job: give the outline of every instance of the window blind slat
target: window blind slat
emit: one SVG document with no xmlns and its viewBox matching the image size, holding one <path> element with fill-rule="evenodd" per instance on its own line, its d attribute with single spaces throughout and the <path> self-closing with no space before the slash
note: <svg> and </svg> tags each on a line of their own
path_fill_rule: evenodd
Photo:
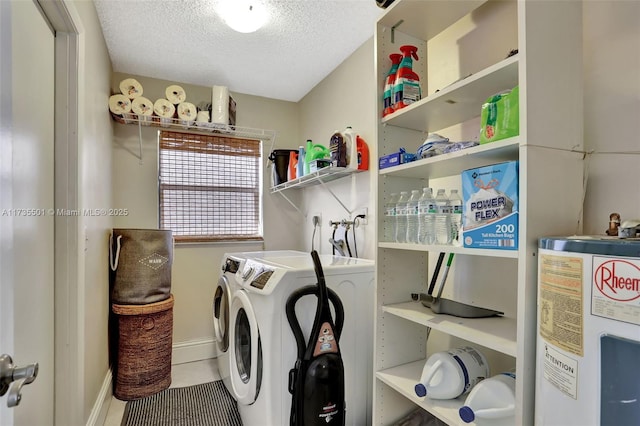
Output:
<svg viewBox="0 0 640 426">
<path fill-rule="evenodd" d="M 177 241 L 221 241 L 261 239 L 260 181 L 261 141 L 177 132 L 161 131 L 159 144 L 160 228 L 172 230 Z"/>
</svg>

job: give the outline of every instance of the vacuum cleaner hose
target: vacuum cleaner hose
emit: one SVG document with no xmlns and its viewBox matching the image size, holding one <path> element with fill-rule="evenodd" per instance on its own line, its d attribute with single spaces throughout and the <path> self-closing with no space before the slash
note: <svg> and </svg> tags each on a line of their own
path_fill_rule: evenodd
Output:
<svg viewBox="0 0 640 426">
<path fill-rule="evenodd" d="M 295 312 L 295 306 L 298 300 L 304 296 L 317 294 L 317 287 L 314 285 L 309 285 L 295 290 L 289 297 L 285 306 L 286 315 L 289 323 L 292 329 L 297 346 L 299 359 L 303 357 L 306 344 L 301 327 L 297 319 Z M 336 317 L 335 322 L 336 329 L 335 332 L 336 338 L 339 340 L 344 323 L 344 309 L 340 297 L 331 289 L 327 289 L 329 299 L 334 307 Z"/>
</svg>

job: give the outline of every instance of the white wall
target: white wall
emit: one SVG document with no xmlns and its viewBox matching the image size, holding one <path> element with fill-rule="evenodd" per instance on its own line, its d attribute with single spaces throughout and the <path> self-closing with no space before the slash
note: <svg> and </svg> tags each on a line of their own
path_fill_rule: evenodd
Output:
<svg viewBox="0 0 640 426">
<path fill-rule="evenodd" d="M 83 108 L 79 125 L 80 144 L 79 149 L 79 209 L 112 208 L 112 129 L 106 105 L 110 92 L 109 86 L 111 64 L 93 3 L 75 0 L 74 5 L 82 22 L 84 30 L 80 47 L 81 68 L 84 72 L 80 75 L 79 104 Z M 83 372 L 83 406 L 84 420 L 88 418 L 109 368 L 107 331 L 109 304 L 107 265 L 108 253 L 108 233 L 113 224 L 109 216 L 81 217 L 80 235 L 86 234 L 86 243 L 79 255 L 82 265 L 79 286 L 83 313 L 84 331 L 84 365 L 79 367 Z"/>
<path fill-rule="evenodd" d="M 375 130 L 375 111 L 376 103 L 374 87 L 376 83 L 374 74 L 373 39 L 371 38 L 360 47 L 300 101 L 300 145 L 308 139 L 328 147 L 331 136 L 336 129 L 342 131 L 349 125 L 368 143 L 370 152 L 370 162 L 377 161 L 377 151 L 374 140 Z M 368 213 L 368 224 L 356 228 L 355 233 L 359 257 L 374 259 L 375 228 L 374 193 L 371 188 L 371 172 L 366 171 L 328 183 L 329 187 L 349 210 L 354 212 L 350 215 L 321 185 L 306 188 L 302 190 L 302 211 L 306 213 L 304 228 L 298 231 L 304 251 L 310 251 L 313 231 L 312 216 L 321 213 L 322 222 L 316 233 L 314 248 L 321 253 L 332 253 L 332 248 L 328 241 L 334 231 L 329 225 L 329 220 L 338 221 L 345 219 L 350 219 L 367 209 Z M 352 231 L 349 231 L 348 238 L 353 255 L 355 250 Z M 343 238 L 344 229 L 338 228 L 336 239 Z"/>
<path fill-rule="evenodd" d="M 271 168 L 267 166 L 266 158 L 273 147 L 266 143 L 263 147 L 264 160 L 264 243 L 177 244 L 175 248 L 172 272 L 172 292 L 175 298 L 173 343 L 188 351 L 190 346 L 198 347 L 197 352 L 213 356 L 212 302 L 214 289 L 220 274 L 219 269 L 224 253 L 229 252 L 298 248 L 298 238 L 295 232 L 296 224 L 300 220 L 295 211 L 281 211 L 280 204 L 285 201 L 269 193 Z M 140 160 L 138 126 L 113 122 L 113 172 L 112 179 L 114 208 L 128 208 L 129 216 L 115 218 L 114 228 L 158 228 L 157 135 L 159 128 L 142 126 L 142 155 Z M 241 94 L 231 93 L 237 104 L 237 126 L 276 130 L 276 140 L 273 148 L 285 148 L 295 145 L 298 132 L 298 111 L 295 103 Z M 119 81 L 133 76 L 143 85 L 143 95 L 153 101 L 165 97 L 165 88 L 172 84 L 180 84 L 185 90 L 188 101 L 197 104 L 211 99 L 211 88 L 191 85 L 186 83 L 154 79 L 132 74 L 114 73 L 111 79 L 112 93 L 118 93 Z M 174 350 L 174 360 L 179 361 L 185 358 Z M 108 108 L 105 101 L 103 107 Z"/>
<path fill-rule="evenodd" d="M 587 160 L 588 181 L 584 206 L 584 234 L 603 234 L 608 227 L 609 213 L 619 212 L 623 220 L 640 219 L 640 192 L 637 187 L 640 146 L 640 25 L 640 1 L 585 1 L 583 7 L 584 27 L 584 134 L 586 151 L 595 151 Z"/>
</svg>

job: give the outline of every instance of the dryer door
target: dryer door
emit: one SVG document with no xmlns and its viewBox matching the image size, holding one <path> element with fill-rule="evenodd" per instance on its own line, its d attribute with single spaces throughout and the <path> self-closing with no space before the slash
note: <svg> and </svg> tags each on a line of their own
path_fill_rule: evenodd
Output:
<svg viewBox="0 0 640 426">
<path fill-rule="evenodd" d="M 231 305 L 231 323 L 232 327 L 230 343 L 231 367 L 231 380 L 238 403 L 248 405 L 253 403 L 257 398 L 260 388 L 262 373 L 262 351 L 258 326 L 253 308 L 246 292 L 240 289 L 234 295 Z"/>
<path fill-rule="evenodd" d="M 229 316 L 232 297 L 228 279 L 224 274 L 219 280 L 215 291 L 213 303 L 213 323 L 215 339 L 217 344 L 218 354 L 227 352 L 229 345 L 229 340 L 230 320 Z"/>
</svg>

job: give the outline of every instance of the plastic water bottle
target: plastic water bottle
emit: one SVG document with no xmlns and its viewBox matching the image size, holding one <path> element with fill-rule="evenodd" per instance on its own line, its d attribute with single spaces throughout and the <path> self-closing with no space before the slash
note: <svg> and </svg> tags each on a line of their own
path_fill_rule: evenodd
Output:
<svg viewBox="0 0 640 426">
<path fill-rule="evenodd" d="M 434 223 L 436 209 L 435 202 L 431 188 L 423 188 L 423 191 L 419 201 L 419 219 L 418 242 L 421 244 L 433 244 L 435 240 L 435 232 Z"/>
<path fill-rule="evenodd" d="M 452 212 L 450 217 L 451 221 L 452 244 L 458 246 L 462 246 L 462 240 L 461 236 L 462 232 L 462 217 L 463 201 L 459 194 L 458 189 L 452 189 L 450 193 L 449 200 L 451 207 Z"/>
<path fill-rule="evenodd" d="M 407 204 L 407 227 L 406 242 L 411 243 L 418 243 L 419 215 L 419 208 L 420 190 L 412 190 L 410 198 Z"/>
<path fill-rule="evenodd" d="M 474 422 L 478 425 L 494 425 L 498 426 L 515 424 L 515 390 L 516 378 L 514 373 L 502 373 L 485 380 L 479 383 L 474 387 L 466 398 L 464 406 L 459 409 L 460 418 L 466 423 Z"/>
<path fill-rule="evenodd" d="M 390 242 L 396 241 L 395 240 L 396 214 L 396 204 L 398 200 L 398 193 L 392 193 L 389 198 L 385 204 L 384 228 L 383 235 L 383 241 Z"/>
<path fill-rule="evenodd" d="M 402 191 L 398 200 L 396 204 L 396 226 L 395 241 L 399 243 L 406 243 L 407 223 L 407 203 L 409 199 L 409 193 L 406 191 Z"/>
<path fill-rule="evenodd" d="M 432 354 L 425 363 L 419 383 L 416 384 L 414 389 L 417 396 L 422 397 L 426 396 L 431 399 L 454 399 L 471 391 L 474 386 L 489 377 L 489 367 L 485 356 L 475 348 L 466 346 Z"/>
<path fill-rule="evenodd" d="M 438 189 L 438 191 L 435 199 L 437 211 L 435 215 L 435 224 L 436 244 L 448 245 L 451 244 L 451 220 L 450 222 L 451 208 L 444 189 Z"/>
</svg>

